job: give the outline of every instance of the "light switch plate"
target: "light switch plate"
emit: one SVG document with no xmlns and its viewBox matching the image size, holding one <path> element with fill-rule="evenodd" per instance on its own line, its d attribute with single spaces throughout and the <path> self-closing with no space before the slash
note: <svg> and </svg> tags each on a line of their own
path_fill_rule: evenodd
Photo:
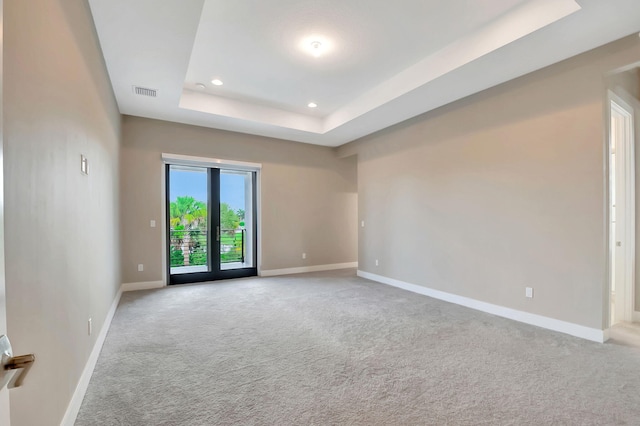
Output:
<svg viewBox="0 0 640 426">
<path fill-rule="evenodd" d="M 88 175 L 88 159 L 83 155 L 81 155 L 81 172 L 86 175 Z"/>
</svg>

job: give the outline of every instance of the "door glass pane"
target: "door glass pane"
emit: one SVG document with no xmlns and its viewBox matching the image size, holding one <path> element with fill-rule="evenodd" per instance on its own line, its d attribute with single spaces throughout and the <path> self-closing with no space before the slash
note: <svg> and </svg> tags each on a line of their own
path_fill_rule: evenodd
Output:
<svg viewBox="0 0 640 426">
<path fill-rule="evenodd" d="M 198 272 L 208 272 L 210 268 L 208 260 L 209 247 L 208 242 L 208 168 L 203 168 L 171 165 L 169 169 L 169 198 L 170 268 L 171 275 Z"/>
<path fill-rule="evenodd" d="M 253 206 L 253 173 L 244 171 L 220 170 L 220 270 L 227 270 L 254 267 L 254 240 L 253 231 L 254 227 Z"/>
</svg>

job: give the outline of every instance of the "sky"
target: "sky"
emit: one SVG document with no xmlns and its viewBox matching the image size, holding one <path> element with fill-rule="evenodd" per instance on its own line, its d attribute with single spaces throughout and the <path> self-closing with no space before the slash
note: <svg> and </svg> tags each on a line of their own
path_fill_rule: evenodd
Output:
<svg viewBox="0 0 640 426">
<path fill-rule="evenodd" d="M 207 202 L 207 176 L 206 172 L 197 172 L 178 170 L 170 170 L 170 201 L 175 201 L 178 196 L 192 196 L 198 201 Z M 234 211 L 240 209 L 245 209 L 244 179 L 244 175 L 220 173 L 221 197 L 221 202 L 227 203 Z"/>
</svg>

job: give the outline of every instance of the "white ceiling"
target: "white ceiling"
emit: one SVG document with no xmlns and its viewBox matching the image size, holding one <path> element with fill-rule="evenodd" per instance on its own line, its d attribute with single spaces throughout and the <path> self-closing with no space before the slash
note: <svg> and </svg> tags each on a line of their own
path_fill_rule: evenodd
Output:
<svg viewBox="0 0 640 426">
<path fill-rule="evenodd" d="M 394 2 L 375 0 L 234 0 L 89 0 L 117 101 L 121 113 L 330 146 L 338 146 L 404 120 L 640 30 L 640 8 L 636 0 L 398 0 Z M 136 85 L 159 90 L 157 99 L 135 95 L 131 87 Z M 316 58 L 307 52 L 311 41 L 322 40 L 323 54 Z M 224 86 L 212 86 L 211 78 L 222 79 Z M 318 103 L 318 109 L 307 108 L 308 102 Z M 196 83 L 206 84 L 206 89 L 197 88 Z"/>
</svg>

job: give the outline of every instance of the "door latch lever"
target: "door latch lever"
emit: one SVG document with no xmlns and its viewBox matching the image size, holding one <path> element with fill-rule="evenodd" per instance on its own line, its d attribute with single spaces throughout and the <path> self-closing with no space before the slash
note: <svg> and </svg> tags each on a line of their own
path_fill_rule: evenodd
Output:
<svg viewBox="0 0 640 426">
<path fill-rule="evenodd" d="M 9 381 L 8 386 L 9 389 L 21 386 L 25 376 L 33 365 L 35 361 L 35 357 L 32 353 L 27 355 L 23 355 L 10 358 L 4 366 L 5 371 L 22 370 L 16 372 L 11 380 Z"/>
<path fill-rule="evenodd" d="M 24 378 L 35 362 L 35 356 L 32 354 L 17 356 L 13 356 L 10 342 L 6 336 L 0 336 L 0 390 L 6 383 L 9 389 L 21 386 Z"/>
</svg>

